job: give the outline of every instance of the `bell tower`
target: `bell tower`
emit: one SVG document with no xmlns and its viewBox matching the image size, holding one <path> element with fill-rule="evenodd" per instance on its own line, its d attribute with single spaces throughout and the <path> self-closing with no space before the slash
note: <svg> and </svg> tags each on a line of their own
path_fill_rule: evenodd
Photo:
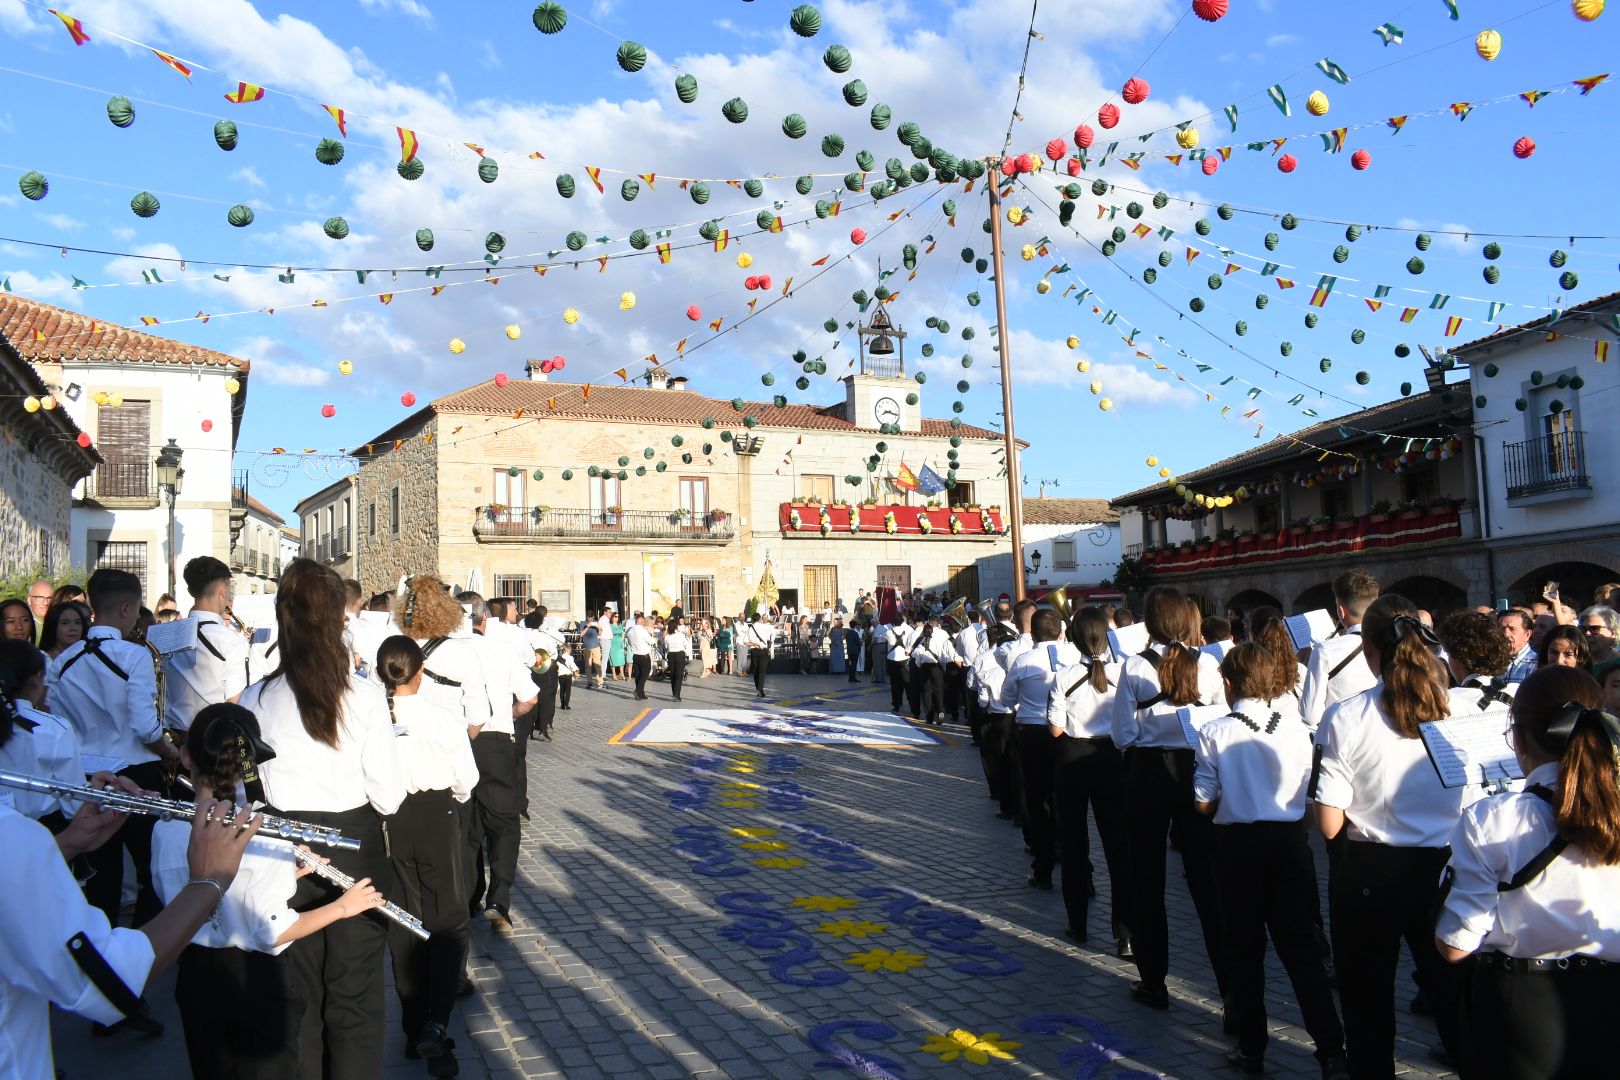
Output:
<svg viewBox="0 0 1620 1080">
<path fill-rule="evenodd" d="M 870 321 L 858 327 L 860 350 L 859 372 L 846 377 L 845 418 L 860 428 L 882 430 L 887 429 L 892 433 L 917 433 L 921 425 L 920 385 L 906 377 L 904 358 L 905 331 L 891 321 L 884 301 L 879 301 Z"/>
</svg>

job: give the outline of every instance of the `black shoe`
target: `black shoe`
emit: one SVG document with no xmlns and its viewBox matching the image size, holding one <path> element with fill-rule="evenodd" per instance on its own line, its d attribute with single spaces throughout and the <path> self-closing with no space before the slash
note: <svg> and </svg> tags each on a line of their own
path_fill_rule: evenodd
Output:
<svg viewBox="0 0 1620 1080">
<path fill-rule="evenodd" d="M 1033 872 L 1027 880 L 1027 884 L 1031 887 L 1045 891 L 1051 891 L 1053 887 L 1051 879 L 1049 875 L 1044 877 Z"/>
<path fill-rule="evenodd" d="M 454 1043 L 448 1036 L 443 1025 L 430 1021 L 414 1041 L 414 1048 L 426 1062 L 429 1075 L 435 1077 L 455 1077 L 460 1069 L 453 1053 Z"/>
<path fill-rule="evenodd" d="M 1118 937 L 1115 944 L 1115 954 L 1117 958 L 1126 961 L 1135 960 L 1134 945 L 1130 937 Z"/>
<path fill-rule="evenodd" d="M 1071 926 L 1066 928 L 1063 933 L 1070 940 L 1078 944 L 1086 944 L 1088 939 L 1086 930 L 1082 929 L 1077 929 Z"/>
<path fill-rule="evenodd" d="M 1431 1061 L 1449 1068 L 1455 1068 L 1456 1060 L 1443 1044 L 1434 1044 L 1428 1048 L 1427 1055 Z"/>
<path fill-rule="evenodd" d="M 1424 1016 L 1431 1015 L 1433 1011 L 1424 990 L 1420 989 L 1409 1001 L 1409 1010 L 1413 1015 Z"/>
<path fill-rule="evenodd" d="M 1323 1080 L 1350 1080 L 1351 1074 L 1348 1068 L 1346 1057 L 1341 1053 L 1326 1058 L 1322 1063 L 1322 1074 Z"/>
<path fill-rule="evenodd" d="M 1151 986 L 1141 981 L 1131 983 L 1129 993 L 1132 1000 L 1160 1011 L 1167 1011 L 1169 1007 L 1169 1000 L 1167 988 L 1163 985 Z"/>
<path fill-rule="evenodd" d="M 1242 1052 L 1240 1048 L 1233 1048 L 1226 1053 L 1225 1059 L 1228 1064 L 1247 1074 L 1258 1075 L 1264 1072 L 1264 1064 L 1262 1055 L 1249 1055 Z"/>
<path fill-rule="evenodd" d="M 456 995 L 462 998 L 468 998 L 478 994 L 478 987 L 475 981 L 468 975 L 464 974 L 457 988 Z"/>
</svg>

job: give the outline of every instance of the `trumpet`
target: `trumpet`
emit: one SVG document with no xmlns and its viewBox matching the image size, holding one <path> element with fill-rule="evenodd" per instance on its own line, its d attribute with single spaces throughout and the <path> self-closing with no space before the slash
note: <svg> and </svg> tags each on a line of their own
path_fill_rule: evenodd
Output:
<svg viewBox="0 0 1620 1080">
<path fill-rule="evenodd" d="M 135 795 L 113 788 L 99 789 L 86 785 L 75 785 L 54 779 L 0 769 L 0 785 L 78 802 L 94 803 L 103 809 L 155 817 L 161 820 L 189 820 L 195 815 L 195 802 L 176 801 L 149 795 Z M 338 850 L 356 851 L 361 847 L 361 841 L 345 837 L 337 830 L 267 814 L 258 814 L 263 821 L 259 834 L 296 843 L 315 844 Z M 233 823 L 240 809 L 234 807 L 224 820 L 226 824 Z"/>
</svg>

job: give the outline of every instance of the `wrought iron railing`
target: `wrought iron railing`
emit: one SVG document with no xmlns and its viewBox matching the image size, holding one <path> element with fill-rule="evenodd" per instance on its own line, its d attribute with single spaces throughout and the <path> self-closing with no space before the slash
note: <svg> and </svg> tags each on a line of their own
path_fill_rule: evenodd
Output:
<svg viewBox="0 0 1620 1080">
<path fill-rule="evenodd" d="M 1584 445 L 1584 431 L 1574 430 L 1551 433 L 1532 440 L 1504 445 L 1504 468 L 1508 497 L 1512 499 L 1562 491 L 1585 490 L 1590 488 Z"/>
<path fill-rule="evenodd" d="M 735 537 L 734 522 L 729 515 L 712 513 L 696 516 L 683 511 L 617 510 L 607 509 L 501 508 L 480 507 L 474 512 L 473 535 L 480 539 L 503 538 L 545 539 L 550 538 L 637 539 L 727 541 Z"/>
<path fill-rule="evenodd" d="M 334 561 L 340 561 L 348 555 L 350 549 L 349 542 L 350 531 L 347 526 L 334 531 L 330 538 L 331 545 L 328 557 Z"/>
<path fill-rule="evenodd" d="M 134 501 L 156 503 L 159 495 L 154 468 L 151 462 L 138 461 L 134 462 L 103 462 L 85 481 L 84 498 L 101 501 Z"/>
</svg>

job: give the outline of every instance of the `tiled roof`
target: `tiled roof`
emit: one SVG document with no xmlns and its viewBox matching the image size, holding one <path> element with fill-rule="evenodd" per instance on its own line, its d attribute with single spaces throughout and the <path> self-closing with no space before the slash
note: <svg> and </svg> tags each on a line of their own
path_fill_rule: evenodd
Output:
<svg viewBox="0 0 1620 1080">
<path fill-rule="evenodd" d="M 794 404 L 779 409 L 769 402 L 746 402 L 743 413 L 733 409 L 731 400 L 713 399 L 688 391 L 622 386 L 591 385 L 586 399 L 582 384 L 512 379 L 504 388 L 490 380 L 434 400 L 430 407 L 437 412 L 507 414 L 522 410 L 532 415 L 628 422 L 696 424 L 711 416 L 720 426 L 741 425 L 743 415 L 755 415 L 759 427 L 819 430 L 877 430 L 856 425 L 842 418 L 843 403 L 822 407 Z M 953 428 L 948 420 L 923 419 L 921 436 L 1000 439 L 1002 433 L 968 424 Z M 549 410 L 549 400 L 556 399 L 556 411 Z"/>
<path fill-rule="evenodd" d="M 1120 516 L 1107 499 L 1083 498 L 1027 498 L 1022 501 L 1022 521 L 1026 525 L 1071 524 L 1085 524 L 1117 522 Z"/>
<path fill-rule="evenodd" d="M 104 360 L 228 366 L 247 372 L 249 361 L 171 339 L 119 327 L 73 311 L 6 293 L 0 293 L 0 338 L 30 363 L 59 363 L 65 360 Z"/>
<path fill-rule="evenodd" d="M 1427 428 L 1414 434 L 1441 435 L 1436 422 L 1456 412 L 1471 413 L 1472 401 L 1469 380 L 1448 384 L 1443 392 L 1426 391 L 1319 423 L 1286 436 L 1279 436 L 1255 448 L 1192 471 L 1176 474 L 1177 482 L 1192 485 L 1206 483 L 1213 479 L 1230 480 L 1266 466 L 1279 466 L 1291 460 L 1314 463 L 1321 454 L 1312 447 L 1331 448 L 1344 443 L 1339 427 L 1372 431 L 1403 433 L 1422 424 Z M 1166 501 L 1174 495 L 1162 481 L 1112 499 L 1112 506 L 1121 507 Z M 1451 394 L 1450 402 L 1441 400 L 1444 393 Z"/>
<path fill-rule="evenodd" d="M 1464 354 L 1477 347 L 1494 344 L 1527 332 L 1538 332 L 1548 329 L 1554 321 L 1561 321 L 1572 316 L 1588 313 L 1620 301 L 1620 292 L 1614 292 L 1585 302 L 1557 313 L 1557 318 L 1550 314 L 1520 325 L 1504 328 L 1487 336 L 1449 350 L 1454 355 Z"/>
<path fill-rule="evenodd" d="M 283 525 L 286 520 L 251 495 L 244 495 L 242 488 L 232 488 L 233 496 L 244 498 L 248 508 L 278 525 Z"/>
</svg>

